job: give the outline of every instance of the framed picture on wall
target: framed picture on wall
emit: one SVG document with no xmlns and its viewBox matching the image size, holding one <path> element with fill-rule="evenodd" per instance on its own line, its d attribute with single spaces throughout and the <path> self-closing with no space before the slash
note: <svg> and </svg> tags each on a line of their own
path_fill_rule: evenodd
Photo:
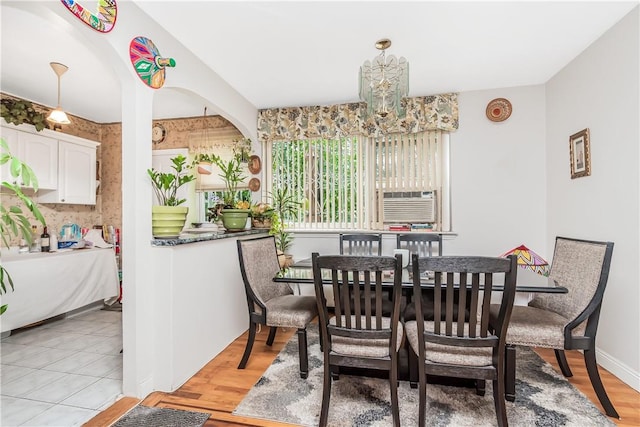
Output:
<svg viewBox="0 0 640 427">
<path fill-rule="evenodd" d="M 587 128 L 570 136 L 570 142 L 569 140 L 570 150 L 571 179 L 587 176 L 589 176 L 591 172 L 590 157 L 590 150 L 589 129 Z"/>
</svg>

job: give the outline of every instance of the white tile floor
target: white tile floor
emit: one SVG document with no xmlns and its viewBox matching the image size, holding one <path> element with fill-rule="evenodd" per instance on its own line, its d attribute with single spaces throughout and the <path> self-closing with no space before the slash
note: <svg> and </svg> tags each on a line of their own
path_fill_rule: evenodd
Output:
<svg viewBox="0 0 640 427">
<path fill-rule="evenodd" d="M 96 309 L 21 331 L 1 340 L 0 345 L 1 356 L 0 373 L 1 380 L 0 425 L 4 427 L 15 426 L 57 426 L 61 427 L 80 426 L 116 401 L 122 394 L 122 333 L 121 312 Z"/>
</svg>

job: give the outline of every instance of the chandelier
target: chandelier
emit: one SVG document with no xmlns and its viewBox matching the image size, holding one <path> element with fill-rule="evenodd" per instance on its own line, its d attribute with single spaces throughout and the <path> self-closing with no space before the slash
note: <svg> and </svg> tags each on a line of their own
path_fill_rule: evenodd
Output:
<svg viewBox="0 0 640 427">
<path fill-rule="evenodd" d="M 397 58 L 392 55 L 387 56 L 385 50 L 391 46 L 391 40 L 382 38 L 375 43 L 375 47 L 382 52 L 371 61 L 367 61 L 360 67 L 359 84 L 359 98 L 366 103 L 368 115 L 384 119 L 391 114 L 401 118 L 405 113 L 401 100 L 408 95 L 409 87 L 409 63 L 404 57 Z"/>
</svg>

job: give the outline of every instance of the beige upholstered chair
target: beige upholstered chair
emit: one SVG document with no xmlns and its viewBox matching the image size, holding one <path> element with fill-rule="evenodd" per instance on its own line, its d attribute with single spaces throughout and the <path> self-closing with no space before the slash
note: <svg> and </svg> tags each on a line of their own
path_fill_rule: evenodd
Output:
<svg viewBox="0 0 640 427">
<path fill-rule="evenodd" d="M 557 236 L 550 275 L 557 285 L 567 287 L 568 294 L 539 294 L 526 306 L 515 306 L 507 335 L 506 370 L 506 399 L 513 401 L 515 397 L 515 359 L 516 345 L 550 348 L 554 349 L 557 361 L 564 376 L 568 377 L 572 376 L 564 350 L 583 350 L 586 367 L 593 387 L 607 415 L 615 418 L 619 417 L 609 398 L 601 381 L 596 360 L 596 336 L 601 306 L 609 272 L 613 248 L 613 242 L 587 241 Z"/>
<path fill-rule="evenodd" d="M 274 282 L 273 278 L 279 269 L 274 236 L 268 236 L 252 239 L 237 241 L 238 252 L 241 271 L 246 293 L 249 316 L 249 335 L 244 353 L 240 363 L 237 369 L 244 369 L 251 353 L 256 333 L 256 325 L 261 324 L 271 327 L 267 341 L 267 345 L 272 346 L 278 327 L 297 328 L 300 364 L 300 376 L 305 379 L 308 374 L 307 340 L 306 327 L 317 315 L 317 308 L 315 296 L 308 296 L 294 295 L 292 290 L 288 284 Z"/>
<path fill-rule="evenodd" d="M 506 258 L 448 256 L 419 258 L 415 253 L 412 257 L 413 279 L 413 289 L 415 301 L 425 301 L 420 297 L 423 291 L 420 276 L 425 271 L 435 271 L 433 307 L 425 307 L 420 303 L 416 303 L 416 319 L 424 319 L 424 308 L 433 309 L 435 320 L 405 321 L 405 333 L 412 349 L 418 356 L 419 403 L 419 427 L 425 426 L 426 400 L 426 375 L 433 375 L 475 379 L 483 384 L 487 380 L 492 380 L 494 402 L 498 425 L 507 426 L 507 419 L 504 392 L 504 369 L 505 339 L 515 295 L 517 268 L 516 257 L 512 255 Z M 490 310 L 494 276 L 503 276 L 504 288 L 493 330 L 489 326 Z M 459 305 L 453 306 L 454 295 L 459 293 Z M 465 306 L 469 311 L 469 316 L 465 315 Z"/>
<path fill-rule="evenodd" d="M 403 330 L 399 318 L 401 290 L 401 257 L 333 255 L 321 256 L 314 252 L 312 259 L 315 288 L 319 312 L 319 327 L 323 344 L 324 366 L 323 394 L 319 426 L 327 425 L 332 380 L 339 372 L 340 367 L 361 368 L 388 371 L 391 394 L 391 407 L 394 426 L 399 426 L 399 413 L 397 388 L 398 374 L 398 351 L 403 340 Z M 390 316 L 382 316 L 382 299 L 388 295 L 382 286 L 383 271 L 394 271 L 394 278 L 392 296 L 393 303 Z M 330 281 L 335 297 L 334 316 L 329 316 L 326 301 L 323 277 Z"/>
</svg>

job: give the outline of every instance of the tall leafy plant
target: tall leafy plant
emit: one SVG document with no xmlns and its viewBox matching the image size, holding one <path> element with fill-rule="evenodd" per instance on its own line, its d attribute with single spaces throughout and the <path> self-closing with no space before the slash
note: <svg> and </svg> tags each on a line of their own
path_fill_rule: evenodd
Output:
<svg viewBox="0 0 640 427">
<path fill-rule="evenodd" d="M 179 188 L 188 183 L 195 180 L 195 176 L 191 175 L 189 171 L 191 167 L 187 163 L 186 156 L 180 155 L 170 159 L 172 163 L 171 167 L 174 172 L 159 172 L 153 168 L 146 170 L 151 179 L 154 191 L 160 204 L 164 206 L 179 206 L 187 200 L 177 198 L 177 192 Z"/>
<path fill-rule="evenodd" d="M 286 231 L 285 227 L 286 221 L 297 214 L 301 204 L 295 197 L 286 184 L 284 186 L 275 188 L 271 193 L 272 203 L 276 214 L 272 220 L 272 226 L 270 230 L 270 234 L 275 236 L 276 246 L 282 253 L 286 253 L 293 243 L 293 237 L 292 233 Z"/>
<path fill-rule="evenodd" d="M 220 168 L 221 172 L 219 175 L 225 183 L 225 190 L 223 194 L 223 200 L 226 208 L 234 208 L 237 202 L 238 190 L 239 185 L 244 182 L 246 178 L 241 167 L 241 157 L 238 155 L 234 155 L 230 160 L 225 162 L 221 157 L 214 155 L 213 158 L 213 162 Z"/>
<path fill-rule="evenodd" d="M 26 215 L 26 210 L 45 227 L 46 221 L 35 203 L 27 196 L 22 191 L 18 185 L 3 181 L 1 185 L 8 193 L 17 197 L 20 203 L 16 205 L 5 205 L 8 198 L 3 195 L 0 205 L 0 231 L 3 246 L 9 247 L 12 239 L 20 236 L 30 243 L 32 242 L 31 225 Z M 30 167 L 11 154 L 8 145 L 5 140 L 0 138 L 0 166 L 8 163 L 11 176 L 21 181 L 24 185 L 33 187 L 34 191 L 38 190 L 37 178 Z M 8 271 L 0 264 L 0 295 L 5 294 L 9 288 L 14 291 L 14 283 Z M 7 304 L 0 306 L 0 315 L 7 310 Z"/>
</svg>

